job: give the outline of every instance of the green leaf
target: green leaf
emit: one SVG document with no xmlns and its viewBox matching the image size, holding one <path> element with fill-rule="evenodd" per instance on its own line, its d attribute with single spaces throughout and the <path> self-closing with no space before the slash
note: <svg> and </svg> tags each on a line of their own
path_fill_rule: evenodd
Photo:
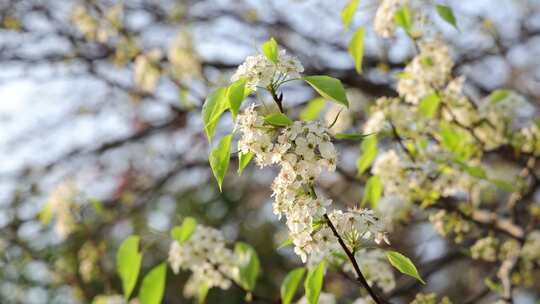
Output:
<svg viewBox="0 0 540 304">
<path fill-rule="evenodd" d="M 51 220 L 53 215 L 52 202 L 48 201 L 50 202 L 47 202 L 39 213 L 38 217 L 40 221 L 43 225 L 47 225 L 49 224 Z"/>
<path fill-rule="evenodd" d="M 325 101 L 322 97 L 318 97 L 313 99 L 307 104 L 307 105 L 301 112 L 299 116 L 302 120 L 309 121 L 317 119 L 317 118 L 324 107 L 325 103 Z"/>
<path fill-rule="evenodd" d="M 440 130 L 439 134 L 441 137 L 441 146 L 453 153 L 458 161 L 463 162 L 469 159 L 474 152 L 474 145 L 470 143 L 471 139 L 471 135 L 466 131 L 454 125 L 442 121 L 439 125 Z"/>
<path fill-rule="evenodd" d="M 480 179 L 487 179 L 487 175 L 485 171 L 482 167 L 476 166 L 470 166 L 464 163 L 461 163 L 461 165 L 465 172 L 471 176 Z"/>
<path fill-rule="evenodd" d="M 243 102 L 245 98 L 250 94 L 249 90 L 245 86 L 245 79 L 240 79 L 229 85 L 226 96 L 227 96 L 228 104 L 232 114 L 233 120 L 235 120 L 242 102 Z"/>
<path fill-rule="evenodd" d="M 274 114 L 267 115 L 264 119 L 265 122 L 271 125 L 281 127 L 289 126 L 289 125 L 293 124 L 293 121 L 283 113 L 272 113 Z"/>
<path fill-rule="evenodd" d="M 400 26 L 410 35 L 412 30 L 412 19 L 411 14 L 407 6 L 403 6 L 403 7 L 399 9 L 396 13 L 394 17 L 396 24 Z"/>
<path fill-rule="evenodd" d="M 335 101 L 338 103 L 348 107 L 349 105 L 345 90 L 340 80 L 328 76 L 320 75 L 314 76 L 307 76 L 303 78 L 306 82 L 312 86 L 320 95 L 324 97 Z"/>
<path fill-rule="evenodd" d="M 325 261 L 321 261 L 316 267 L 309 270 L 306 278 L 304 282 L 305 296 L 307 300 L 308 304 L 317 304 L 318 302 L 323 283 L 323 279 L 325 270 Z"/>
<path fill-rule="evenodd" d="M 229 166 L 230 160 L 230 149 L 232 138 L 231 134 L 224 136 L 221 140 L 214 148 L 211 152 L 209 158 L 210 165 L 213 173 L 218 183 L 219 188 L 221 192 L 222 187 L 222 183 Z"/>
<path fill-rule="evenodd" d="M 223 87 L 212 92 L 206 99 L 204 104 L 202 108 L 202 113 L 205 131 L 209 141 L 210 142 L 214 134 L 215 128 L 219 119 L 224 112 L 229 106 L 228 98 L 226 98 L 227 92 L 227 88 Z"/>
<path fill-rule="evenodd" d="M 196 218 L 190 217 L 186 217 L 183 221 L 181 225 L 182 226 L 176 226 L 172 229 L 171 230 L 171 235 L 172 239 L 178 241 L 180 245 L 190 239 L 196 228 L 197 222 Z"/>
<path fill-rule="evenodd" d="M 286 240 L 281 243 L 277 248 L 278 250 L 289 246 L 293 245 L 293 241 L 291 237 L 289 236 Z"/>
<path fill-rule="evenodd" d="M 247 166 L 251 160 L 253 158 L 254 154 L 253 152 L 249 152 L 245 154 L 243 153 L 239 153 L 238 156 L 239 163 L 238 168 L 238 174 L 240 175 Z"/>
<path fill-rule="evenodd" d="M 141 304 L 160 304 L 162 301 L 164 293 L 166 277 L 167 268 L 166 263 L 162 263 L 152 269 L 144 278 L 141 285 L 138 298 Z"/>
<path fill-rule="evenodd" d="M 386 251 L 386 256 L 392 266 L 394 267 L 402 273 L 410 276 L 415 278 L 424 284 L 426 284 L 420 276 L 415 266 L 411 260 L 407 257 L 398 252 L 394 251 Z"/>
<path fill-rule="evenodd" d="M 138 276 L 142 259 L 142 254 L 138 251 L 140 236 L 132 235 L 122 242 L 117 252 L 116 261 L 117 272 L 121 279 L 124 297 L 127 300 L 130 296 L 137 281 Z"/>
<path fill-rule="evenodd" d="M 346 140 L 360 141 L 364 139 L 366 137 L 370 135 L 370 134 L 351 133 L 338 133 L 333 136 L 337 139 Z"/>
<path fill-rule="evenodd" d="M 358 74 L 362 74 L 362 66 L 364 51 L 364 44 L 365 28 L 360 27 L 353 36 L 351 41 L 349 45 L 349 52 L 353 58 L 355 63 L 355 68 Z"/>
<path fill-rule="evenodd" d="M 361 204 L 362 208 L 365 204 L 365 203 L 369 201 L 372 209 L 376 208 L 381 197 L 383 188 L 382 187 L 382 183 L 380 177 L 374 175 L 369 178 L 367 182 L 365 187 L 364 194 Z"/>
<path fill-rule="evenodd" d="M 268 60 L 276 64 L 277 64 L 278 60 L 278 47 L 277 43 L 273 37 L 268 40 L 262 44 L 262 52 Z"/>
<path fill-rule="evenodd" d="M 357 9 L 359 2 L 359 0 L 350 0 L 346 5 L 341 12 L 341 16 L 342 22 L 345 28 L 349 27 L 352 20 Z"/>
<path fill-rule="evenodd" d="M 511 91 L 510 90 L 506 90 L 502 89 L 500 90 L 496 90 L 489 95 L 489 100 L 494 104 L 499 102 L 507 98 L 511 93 Z"/>
<path fill-rule="evenodd" d="M 423 116 L 430 119 L 434 117 L 437 112 L 438 108 L 439 108 L 440 100 L 439 96 L 435 93 L 433 93 L 422 98 L 422 99 L 419 104 L 419 111 L 422 115 Z"/>
<path fill-rule="evenodd" d="M 208 283 L 204 282 L 199 285 L 199 290 L 197 296 L 197 302 L 198 304 L 202 304 L 205 303 L 205 302 L 209 289 Z"/>
<path fill-rule="evenodd" d="M 235 257 L 239 264 L 239 284 L 247 290 L 252 291 L 255 289 L 256 281 L 260 271 L 260 264 L 259 259 L 255 250 L 248 244 L 241 242 L 237 242 L 234 249 Z"/>
<path fill-rule="evenodd" d="M 444 20 L 455 28 L 458 29 L 457 24 L 457 22 L 452 9 L 450 7 L 442 5 L 436 5 L 436 10 L 439 16 Z"/>
<path fill-rule="evenodd" d="M 503 288 L 501 284 L 495 282 L 490 278 L 489 277 L 484 279 L 484 284 L 492 291 L 496 293 L 501 294 L 503 293 Z"/>
<path fill-rule="evenodd" d="M 94 209 L 97 215 L 102 215 L 104 212 L 104 208 L 102 202 L 98 199 L 94 198 L 90 198 L 89 201 L 92 206 Z"/>
<path fill-rule="evenodd" d="M 511 183 L 507 181 L 498 179 L 490 179 L 491 184 L 492 183 L 498 188 L 506 192 L 510 192 L 508 193 L 514 192 L 516 191 L 516 187 Z"/>
<path fill-rule="evenodd" d="M 300 267 L 290 271 L 284 279 L 281 286 L 280 291 L 281 298 L 282 304 L 290 304 L 292 301 L 298 287 L 305 273 L 305 268 Z"/>
<path fill-rule="evenodd" d="M 377 146 L 377 136 L 374 134 L 368 136 L 363 139 L 361 146 L 361 155 L 357 161 L 357 171 L 359 177 L 368 169 L 375 159 L 378 151 Z"/>
</svg>

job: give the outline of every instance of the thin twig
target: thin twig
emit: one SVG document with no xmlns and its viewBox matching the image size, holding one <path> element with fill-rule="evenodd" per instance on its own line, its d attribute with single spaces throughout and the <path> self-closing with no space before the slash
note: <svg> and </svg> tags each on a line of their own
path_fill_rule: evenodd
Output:
<svg viewBox="0 0 540 304">
<path fill-rule="evenodd" d="M 335 237 L 337 238 L 340 245 L 345 252 L 348 258 L 352 264 L 357 276 L 356 280 L 366 289 L 371 297 L 377 304 L 381 304 L 386 303 L 381 299 L 377 296 L 373 289 L 370 287 L 362 273 L 357 262 L 356 261 L 352 252 L 348 248 L 327 214 L 324 214 L 324 217 L 328 225 L 332 231 Z"/>
</svg>

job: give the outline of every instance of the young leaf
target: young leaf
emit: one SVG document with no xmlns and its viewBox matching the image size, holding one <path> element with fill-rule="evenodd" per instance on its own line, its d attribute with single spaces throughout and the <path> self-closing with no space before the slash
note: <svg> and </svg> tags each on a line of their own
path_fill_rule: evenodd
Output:
<svg viewBox="0 0 540 304">
<path fill-rule="evenodd" d="M 480 179 L 488 179 L 486 171 L 481 167 L 479 166 L 470 166 L 464 163 L 458 161 L 458 162 L 464 170 L 467 173 L 471 176 Z"/>
<path fill-rule="evenodd" d="M 381 197 L 382 193 L 382 185 L 381 180 L 379 176 L 374 175 L 369 178 L 367 182 L 365 187 L 364 194 L 361 204 L 362 208 L 365 204 L 365 203 L 369 201 L 372 209 L 375 209 Z"/>
<path fill-rule="evenodd" d="M 344 106 L 348 107 L 349 105 L 345 90 L 340 80 L 328 76 L 320 75 L 314 76 L 307 76 L 303 78 L 306 82 L 310 85 L 322 96 L 326 98 L 331 99 Z"/>
<path fill-rule="evenodd" d="M 199 288 L 197 296 L 197 303 L 200 304 L 204 304 L 209 290 L 209 287 L 207 283 L 205 282 L 204 282 L 199 285 Z"/>
<path fill-rule="evenodd" d="M 280 291 L 281 298 L 282 304 L 290 304 L 292 301 L 298 287 L 305 273 L 305 268 L 300 267 L 290 271 L 284 279 L 281 286 Z"/>
<path fill-rule="evenodd" d="M 317 97 L 308 102 L 307 106 L 301 111 L 300 115 L 299 115 L 302 120 L 307 121 L 315 120 L 317 118 L 324 107 L 325 103 L 325 101 L 322 97 Z"/>
<path fill-rule="evenodd" d="M 430 119 L 434 117 L 437 112 L 440 103 L 440 99 L 438 95 L 435 93 L 429 95 L 422 98 L 419 104 L 419 112 L 425 117 Z"/>
<path fill-rule="evenodd" d="M 308 304 L 317 304 L 318 302 L 323 283 L 323 279 L 325 270 L 325 261 L 321 261 L 316 267 L 309 270 L 306 278 L 304 282 L 305 296 L 307 300 Z"/>
<path fill-rule="evenodd" d="M 166 263 L 162 263 L 152 269 L 144 278 L 141 285 L 138 298 L 141 304 L 161 304 L 164 293 L 166 277 L 167 268 Z"/>
<path fill-rule="evenodd" d="M 364 52 L 364 44 L 365 28 L 361 27 L 355 32 L 349 45 L 349 52 L 353 58 L 355 63 L 355 68 L 358 74 L 362 74 L 362 64 Z"/>
<path fill-rule="evenodd" d="M 226 97 L 227 92 L 227 88 L 223 87 L 212 92 L 206 99 L 204 104 L 202 108 L 202 116 L 204 124 L 205 131 L 209 141 L 210 142 L 213 136 L 215 128 L 219 119 L 225 110 L 228 108 L 229 104 L 228 100 Z"/>
<path fill-rule="evenodd" d="M 260 271 L 260 264 L 259 259 L 255 250 L 249 245 L 245 243 L 241 242 L 236 242 L 234 250 L 236 260 L 239 262 L 239 284 L 247 290 L 251 291 L 255 289 L 256 281 Z"/>
<path fill-rule="evenodd" d="M 496 90 L 489 95 L 489 100 L 494 104 L 499 102 L 503 100 L 508 97 L 511 93 L 511 91 L 510 90 L 500 89 L 501 90 Z"/>
<path fill-rule="evenodd" d="M 265 56 L 267 59 L 276 64 L 277 64 L 278 60 L 278 48 L 277 43 L 273 37 L 267 41 L 262 44 L 262 52 Z"/>
<path fill-rule="evenodd" d="M 196 228 L 197 222 L 193 217 L 186 217 L 183 221 L 181 225 L 182 226 L 175 226 L 171 231 L 171 235 L 172 239 L 177 241 L 181 244 L 188 240 L 192 235 Z"/>
<path fill-rule="evenodd" d="M 510 192 L 509 193 L 517 191 L 516 190 L 516 186 L 511 183 L 507 181 L 499 179 L 490 179 L 491 184 L 492 183 L 498 188 L 506 192 Z"/>
<path fill-rule="evenodd" d="M 44 225 L 48 225 L 52 218 L 53 214 L 52 204 L 51 202 L 47 202 L 44 206 L 39 213 L 38 217 L 42 224 Z"/>
<path fill-rule="evenodd" d="M 357 162 L 357 172 L 359 176 L 363 174 L 370 166 L 374 161 L 378 151 L 377 146 L 377 136 L 374 134 L 368 136 L 363 139 L 361 146 L 361 155 Z"/>
<path fill-rule="evenodd" d="M 409 10 L 407 6 L 403 6 L 402 8 L 397 11 L 394 17 L 394 19 L 397 25 L 401 26 L 409 35 L 411 34 L 412 26 L 412 18 Z"/>
<path fill-rule="evenodd" d="M 222 187 L 222 183 L 229 166 L 230 160 L 230 148 L 232 139 L 232 135 L 230 134 L 222 138 L 221 140 L 214 148 L 211 152 L 209 158 L 210 165 L 213 173 L 218 183 L 219 188 L 221 192 Z"/>
<path fill-rule="evenodd" d="M 238 156 L 239 163 L 238 168 L 238 174 L 240 175 L 247 166 L 251 160 L 253 158 L 254 154 L 253 152 L 250 152 L 246 154 L 242 153 L 239 153 Z"/>
<path fill-rule="evenodd" d="M 338 133 L 333 136 L 337 139 L 359 141 L 370 135 L 370 134 L 351 133 Z"/>
<path fill-rule="evenodd" d="M 458 29 L 456 19 L 454 15 L 453 11 L 450 7 L 442 5 L 436 5 L 436 10 L 439 16 L 444 20 L 455 28 Z"/>
<path fill-rule="evenodd" d="M 386 251 L 386 256 L 392 266 L 394 267 L 402 273 L 410 276 L 415 278 L 424 284 L 426 284 L 420 276 L 415 266 L 411 260 L 407 257 L 398 252 L 394 251 Z"/>
<path fill-rule="evenodd" d="M 277 248 L 278 250 L 289 246 L 293 245 L 293 239 L 289 236 L 288 238 L 279 245 L 278 246 Z"/>
<path fill-rule="evenodd" d="M 293 124 L 293 121 L 283 113 L 274 113 L 265 117 L 264 120 L 267 123 L 274 126 L 283 127 Z"/>
<path fill-rule="evenodd" d="M 341 12 L 341 16 L 342 22 L 345 28 L 349 27 L 352 20 L 357 9 L 359 2 L 359 0 L 350 0 L 346 5 Z"/>
<path fill-rule="evenodd" d="M 121 279 L 124 296 L 125 299 L 128 300 L 136 284 L 142 259 L 142 255 L 139 251 L 139 237 L 135 235 L 130 235 L 127 239 L 123 241 L 118 250 L 116 256 L 117 272 Z"/>
<path fill-rule="evenodd" d="M 243 101 L 249 94 L 249 90 L 245 86 L 245 79 L 240 79 L 229 85 L 227 89 L 227 98 L 230 110 L 232 114 L 233 120 L 235 120 L 240 107 Z"/>
</svg>

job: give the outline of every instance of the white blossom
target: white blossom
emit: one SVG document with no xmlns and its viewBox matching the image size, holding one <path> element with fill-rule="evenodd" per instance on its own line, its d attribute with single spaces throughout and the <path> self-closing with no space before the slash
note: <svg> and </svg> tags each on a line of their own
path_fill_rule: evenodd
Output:
<svg viewBox="0 0 540 304">
<path fill-rule="evenodd" d="M 162 56 L 161 50 L 157 49 L 154 49 L 144 54 L 139 55 L 135 60 L 134 75 L 134 82 L 138 85 L 140 89 L 146 92 L 152 92 L 156 89 L 159 79 L 161 76 L 161 72 L 159 68 L 159 61 Z"/>
<path fill-rule="evenodd" d="M 489 236 L 488 237 L 482 238 L 476 241 L 471 248 L 471 255 L 473 259 L 478 259 L 490 262 L 495 262 L 497 259 L 497 249 L 498 241 L 495 237 Z"/>
<path fill-rule="evenodd" d="M 405 68 L 403 73 L 398 81 L 397 90 L 400 96 L 404 98 L 408 103 L 416 104 L 424 97 L 435 92 L 435 90 L 443 89 L 450 75 L 453 65 L 448 46 L 439 39 L 434 39 L 436 40 L 420 42 L 420 52 Z"/>
<path fill-rule="evenodd" d="M 522 249 L 521 254 L 523 257 L 525 259 L 533 261 L 537 261 L 535 262 L 540 265 L 540 230 L 535 230 L 530 233 L 527 237 L 526 241 Z"/>
<path fill-rule="evenodd" d="M 70 180 L 59 184 L 56 188 L 54 188 L 49 197 L 47 204 L 40 214 L 40 218 L 44 223 L 48 223 L 51 218 L 55 217 L 54 230 L 61 238 L 65 238 L 75 230 L 76 226 L 76 222 L 73 213 L 77 206 L 75 203 L 78 193 L 77 184 L 73 181 Z"/>
<path fill-rule="evenodd" d="M 536 155 L 540 155 L 540 129 L 539 125 L 535 123 L 531 123 L 530 125 L 521 129 L 518 136 L 521 137 L 521 141 L 520 141 L 518 146 L 520 147 L 522 151 L 526 153 L 530 153 Z"/>
<path fill-rule="evenodd" d="M 367 281 L 370 286 L 376 285 L 386 293 L 394 289 L 396 284 L 392 268 L 388 263 L 384 251 L 379 249 L 370 250 L 362 249 L 355 253 L 355 258 L 358 263 L 361 270 Z M 344 265 L 344 270 L 350 272 L 355 272 L 351 265 L 348 263 Z"/>
<path fill-rule="evenodd" d="M 330 293 L 321 292 L 319 296 L 318 304 L 335 304 L 337 303 L 336 299 L 334 295 Z M 296 303 L 299 304 L 307 304 L 308 302 L 306 297 L 304 296 Z"/>
<path fill-rule="evenodd" d="M 222 289 L 228 289 L 231 284 L 231 279 L 238 275 L 238 259 L 234 254 L 232 250 L 226 247 L 226 243 L 221 231 L 201 225 L 197 225 L 193 234 L 188 240 L 181 244 L 177 241 L 173 241 L 170 248 L 168 260 L 174 273 L 178 273 L 180 269 L 186 270 L 190 270 L 192 273 L 190 280 L 192 284 L 187 286 L 184 292 L 188 295 L 192 295 L 190 285 L 205 283 L 209 288 L 214 287 L 218 287 Z"/>
<path fill-rule="evenodd" d="M 384 38 L 389 38 L 393 36 L 396 28 L 394 17 L 397 12 L 400 8 L 408 3 L 408 0 L 382 0 L 376 12 L 374 20 L 374 29 L 377 34 Z"/>
<path fill-rule="evenodd" d="M 383 129 L 384 125 L 384 124 L 386 120 L 384 112 L 380 111 L 377 111 L 372 114 L 371 115 L 364 125 L 363 130 L 364 134 L 378 133 L 379 132 Z"/>
<path fill-rule="evenodd" d="M 304 70 L 303 66 L 296 57 L 287 54 L 285 50 L 279 50 L 277 63 L 274 63 L 267 59 L 263 54 L 259 54 L 247 57 L 244 63 L 241 64 L 231 78 L 232 83 L 242 78 L 246 80 L 246 87 L 255 92 L 259 86 L 265 88 L 271 84 L 289 79 L 299 78 Z"/>
</svg>

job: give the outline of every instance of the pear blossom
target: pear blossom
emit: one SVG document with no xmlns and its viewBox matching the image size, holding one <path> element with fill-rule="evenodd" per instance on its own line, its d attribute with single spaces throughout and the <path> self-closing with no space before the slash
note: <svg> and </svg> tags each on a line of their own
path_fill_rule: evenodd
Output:
<svg viewBox="0 0 540 304">
<path fill-rule="evenodd" d="M 377 34 L 384 38 L 389 38 L 393 36 L 396 28 L 394 17 L 397 12 L 400 8 L 408 3 L 408 0 L 383 0 L 379 6 L 376 12 L 374 20 L 374 29 Z"/>
<path fill-rule="evenodd" d="M 231 78 L 231 83 L 242 78 L 246 80 L 246 87 L 255 92 L 259 86 L 265 88 L 277 81 L 283 81 L 289 79 L 299 78 L 304 70 L 303 66 L 296 57 L 287 54 L 285 50 L 279 50 L 277 63 L 274 63 L 267 59 L 263 54 L 259 54 L 247 57 L 244 63 L 241 64 Z"/>
<path fill-rule="evenodd" d="M 422 98 L 433 93 L 438 89 L 442 89 L 448 80 L 453 66 L 453 62 L 450 56 L 449 48 L 445 43 L 438 39 L 428 41 L 424 41 L 419 44 L 420 52 L 405 68 L 403 73 L 398 80 L 397 90 L 400 96 L 408 102 L 412 104 L 418 104 Z"/>
<path fill-rule="evenodd" d="M 197 225 L 192 235 L 188 240 L 181 244 L 177 241 L 173 241 L 170 247 L 168 261 L 174 273 L 178 273 L 180 269 L 186 270 L 190 270 L 192 273 L 190 280 L 193 284 L 198 284 L 205 283 L 209 288 L 214 287 L 218 287 L 222 289 L 228 289 L 232 283 L 231 279 L 235 277 L 238 273 L 237 259 L 232 250 L 226 247 L 226 243 L 223 235 L 221 231 L 201 225 Z M 189 284 L 185 293 L 190 295 Z"/>
</svg>

